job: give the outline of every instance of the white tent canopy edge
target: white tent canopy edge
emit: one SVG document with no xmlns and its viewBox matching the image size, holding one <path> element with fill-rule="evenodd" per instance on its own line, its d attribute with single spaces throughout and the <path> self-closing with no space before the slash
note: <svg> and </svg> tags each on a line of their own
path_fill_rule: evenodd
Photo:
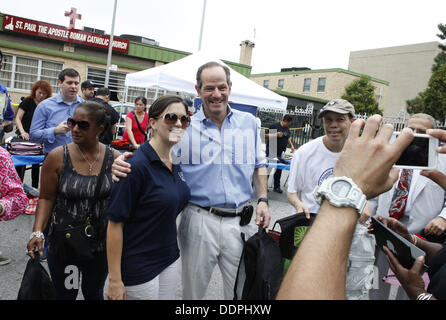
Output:
<svg viewBox="0 0 446 320">
<path fill-rule="evenodd" d="M 173 62 L 160 66 L 133 73 L 127 74 L 125 80 L 125 87 L 135 87 L 148 88 L 153 87 L 173 91 L 186 93 L 196 95 L 195 85 L 196 81 L 195 78 L 198 68 L 202 65 L 210 61 L 214 61 L 226 66 L 230 69 L 232 86 L 231 93 L 229 98 L 230 102 L 255 106 L 261 109 L 280 111 L 285 113 L 288 101 L 286 97 L 281 96 L 261 86 L 232 69 L 219 59 L 209 56 L 202 52 L 198 52 Z"/>
</svg>

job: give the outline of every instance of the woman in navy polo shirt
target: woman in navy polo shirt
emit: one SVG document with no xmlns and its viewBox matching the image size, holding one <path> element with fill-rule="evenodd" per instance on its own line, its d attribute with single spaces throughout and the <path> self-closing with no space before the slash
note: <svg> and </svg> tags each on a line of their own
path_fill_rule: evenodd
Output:
<svg viewBox="0 0 446 320">
<path fill-rule="evenodd" d="M 163 96 L 154 102 L 149 110 L 152 135 L 150 141 L 143 143 L 130 160 L 132 171 L 125 179 L 121 179 L 119 183 L 114 184 L 107 212 L 109 219 L 107 234 L 107 250 L 109 274 L 109 284 L 106 297 L 111 300 L 120 299 L 175 299 L 180 273 L 180 255 L 177 241 L 176 218 L 189 201 L 190 191 L 184 179 L 180 166 L 172 163 L 171 152 L 174 145 L 180 141 L 190 121 L 186 104 L 180 96 Z"/>
</svg>

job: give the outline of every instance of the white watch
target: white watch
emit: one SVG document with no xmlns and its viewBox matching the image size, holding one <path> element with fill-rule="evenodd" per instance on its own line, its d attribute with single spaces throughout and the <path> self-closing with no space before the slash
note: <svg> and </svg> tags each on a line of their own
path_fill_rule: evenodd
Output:
<svg viewBox="0 0 446 320">
<path fill-rule="evenodd" d="M 366 204 L 367 200 L 361 189 L 353 182 L 353 180 L 347 177 L 330 177 L 322 182 L 320 186 L 316 186 L 313 192 L 316 201 L 320 206 L 324 198 L 328 200 L 333 206 L 340 207 L 352 207 L 356 209 L 359 215 L 361 215 Z"/>
</svg>

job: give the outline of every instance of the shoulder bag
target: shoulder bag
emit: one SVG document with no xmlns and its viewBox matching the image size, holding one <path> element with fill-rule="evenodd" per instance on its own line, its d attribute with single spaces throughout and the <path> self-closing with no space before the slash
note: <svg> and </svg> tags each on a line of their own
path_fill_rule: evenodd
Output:
<svg viewBox="0 0 446 320">
<path fill-rule="evenodd" d="M 136 115 L 134 111 L 131 111 L 134 116 L 139 129 L 144 135 L 145 136 L 145 140 L 147 140 L 147 133 L 143 130 L 142 129 Z"/>
</svg>

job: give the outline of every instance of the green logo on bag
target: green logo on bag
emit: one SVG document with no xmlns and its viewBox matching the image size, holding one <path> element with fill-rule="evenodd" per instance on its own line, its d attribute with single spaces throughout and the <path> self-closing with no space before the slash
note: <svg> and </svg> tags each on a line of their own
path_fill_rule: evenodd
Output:
<svg viewBox="0 0 446 320">
<path fill-rule="evenodd" d="M 310 227 L 304 226 L 298 226 L 300 227 L 296 227 L 294 233 L 294 246 L 297 247 L 299 246 L 309 228 Z"/>
</svg>

